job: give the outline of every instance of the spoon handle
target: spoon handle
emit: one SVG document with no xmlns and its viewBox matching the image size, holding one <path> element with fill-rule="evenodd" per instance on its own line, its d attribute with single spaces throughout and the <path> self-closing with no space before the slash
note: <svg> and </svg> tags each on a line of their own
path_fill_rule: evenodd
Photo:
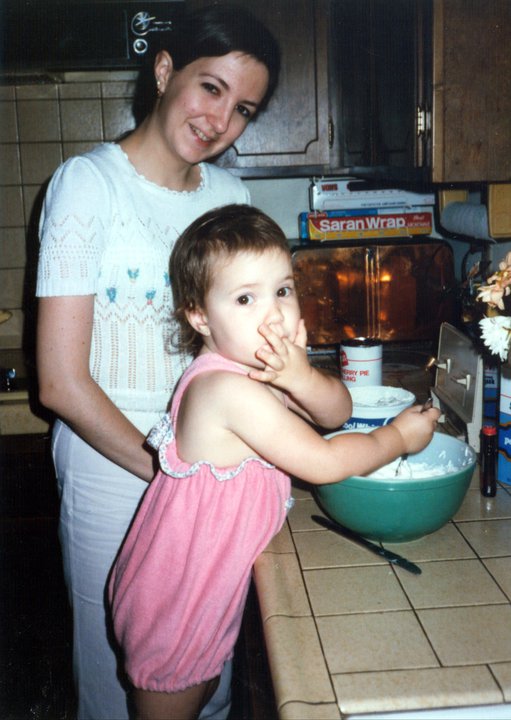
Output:
<svg viewBox="0 0 511 720">
<path fill-rule="evenodd" d="M 433 405 L 432 399 L 430 398 L 428 398 L 422 406 L 420 413 L 422 413 L 430 409 Z"/>
<path fill-rule="evenodd" d="M 408 452 L 402 455 L 400 460 L 396 468 L 395 473 L 396 477 L 400 475 L 403 463 L 407 462 L 408 458 Z M 422 413 L 428 410 L 432 407 L 432 399 L 428 398 L 421 408 L 420 413 Z"/>
</svg>

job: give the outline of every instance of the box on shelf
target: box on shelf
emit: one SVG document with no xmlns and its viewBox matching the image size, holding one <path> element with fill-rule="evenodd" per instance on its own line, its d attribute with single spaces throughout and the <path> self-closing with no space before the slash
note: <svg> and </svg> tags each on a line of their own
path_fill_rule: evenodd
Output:
<svg viewBox="0 0 511 720">
<path fill-rule="evenodd" d="M 503 364 L 501 369 L 500 386 L 499 420 L 498 435 L 498 447 L 497 478 L 500 483 L 511 485 L 511 370 L 507 365 Z"/>
<path fill-rule="evenodd" d="M 351 210 L 359 208 L 371 208 L 398 207 L 409 210 L 415 210 L 419 207 L 435 205 L 435 193 L 421 193 L 398 189 L 389 188 L 371 189 L 372 186 L 363 180 L 352 178 L 323 178 L 321 179 L 313 179 L 309 191 L 310 210 L 326 211 L 331 210 Z"/>
<path fill-rule="evenodd" d="M 425 206 L 408 209 L 398 207 L 376 208 L 365 208 L 359 209 L 304 212 L 299 215 L 299 235 L 301 239 L 306 239 L 323 241 L 388 237 L 406 237 L 418 235 L 429 235 L 432 231 L 433 224 L 432 207 Z"/>
</svg>

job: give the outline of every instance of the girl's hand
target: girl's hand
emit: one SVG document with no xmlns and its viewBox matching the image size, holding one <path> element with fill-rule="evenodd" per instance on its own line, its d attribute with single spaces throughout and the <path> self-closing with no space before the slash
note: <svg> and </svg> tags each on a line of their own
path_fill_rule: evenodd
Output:
<svg viewBox="0 0 511 720">
<path fill-rule="evenodd" d="M 331 429 L 339 427 L 350 417 L 352 409 L 351 395 L 338 377 L 326 371 L 311 366 L 307 356 L 307 336 L 304 320 L 300 319 L 295 338 L 282 338 L 271 325 L 263 324 L 258 330 L 266 342 L 256 353 L 256 357 L 265 364 L 262 370 L 251 370 L 249 374 L 250 378 L 263 383 L 269 383 L 287 394 L 287 407 L 308 421 L 322 427 Z"/>
<path fill-rule="evenodd" d="M 266 342 L 256 353 L 256 357 L 266 366 L 261 370 L 253 370 L 249 373 L 249 377 L 260 382 L 271 383 L 278 387 L 291 393 L 313 370 L 310 365 L 306 354 L 307 335 L 304 320 L 300 319 L 297 332 L 294 340 L 280 337 L 270 325 L 262 324 L 258 330 Z"/>
<path fill-rule="evenodd" d="M 431 440 L 436 429 L 438 419 L 441 414 L 439 408 L 431 408 L 426 411 L 422 411 L 422 406 L 417 405 L 403 411 L 393 419 L 392 423 L 399 431 L 402 437 L 406 447 L 405 453 L 413 453 L 418 452 L 428 445 Z"/>
</svg>

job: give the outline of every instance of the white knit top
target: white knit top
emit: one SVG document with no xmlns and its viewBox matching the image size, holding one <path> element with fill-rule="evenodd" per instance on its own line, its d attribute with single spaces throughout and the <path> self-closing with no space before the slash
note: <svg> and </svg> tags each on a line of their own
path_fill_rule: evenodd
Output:
<svg viewBox="0 0 511 720">
<path fill-rule="evenodd" d="M 95 300 L 90 369 L 93 378 L 119 408 L 127 414 L 142 411 L 141 430 L 146 433 L 165 411 L 175 385 L 191 358 L 178 354 L 170 345 L 172 300 L 168 267 L 170 253 L 177 236 L 196 218 L 209 209 L 230 203 L 249 203 L 249 193 L 243 183 L 225 170 L 206 164 L 200 166 L 202 177 L 200 188 L 191 192 L 171 191 L 140 177 L 118 144 L 108 143 L 97 147 L 87 154 L 69 159 L 54 174 L 47 191 L 40 223 L 41 241 L 36 295 L 41 296 L 72 296 L 94 294 Z"/>
</svg>

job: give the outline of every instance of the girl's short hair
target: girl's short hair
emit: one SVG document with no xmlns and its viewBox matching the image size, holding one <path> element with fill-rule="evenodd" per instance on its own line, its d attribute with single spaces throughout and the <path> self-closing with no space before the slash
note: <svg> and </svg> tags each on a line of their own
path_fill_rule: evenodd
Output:
<svg viewBox="0 0 511 720">
<path fill-rule="evenodd" d="M 291 256 L 288 242 L 281 228 L 268 216 L 260 210 L 249 205 L 231 204 L 207 212 L 192 222 L 178 239 L 171 254 L 169 271 L 174 303 L 173 319 L 178 324 L 172 340 L 173 346 L 196 355 L 203 345 L 203 337 L 192 328 L 186 317 L 186 310 L 204 309 L 206 295 L 213 281 L 216 261 L 234 256 L 240 252 L 250 252 L 261 253 L 267 250 L 278 249 Z"/>
<path fill-rule="evenodd" d="M 280 71 L 280 48 L 275 38 L 264 24 L 245 8 L 228 3 L 221 3 L 185 12 L 184 17 L 177 21 L 169 39 L 158 44 L 158 32 L 152 39 L 152 51 L 147 58 L 139 76 L 135 95 L 133 111 L 138 124 L 153 107 L 156 97 L 153 70 L 154 59 L 158 51 L 167 50 L 171 56 L 175 69 L 179 70 L 202 57 L 220 57 L 235 51 L 251 56 L 266 66 L 269 76 L 268 88 L 258 108 L 258 112 L 265 109 L 277 85 Z"/>
</svg>

